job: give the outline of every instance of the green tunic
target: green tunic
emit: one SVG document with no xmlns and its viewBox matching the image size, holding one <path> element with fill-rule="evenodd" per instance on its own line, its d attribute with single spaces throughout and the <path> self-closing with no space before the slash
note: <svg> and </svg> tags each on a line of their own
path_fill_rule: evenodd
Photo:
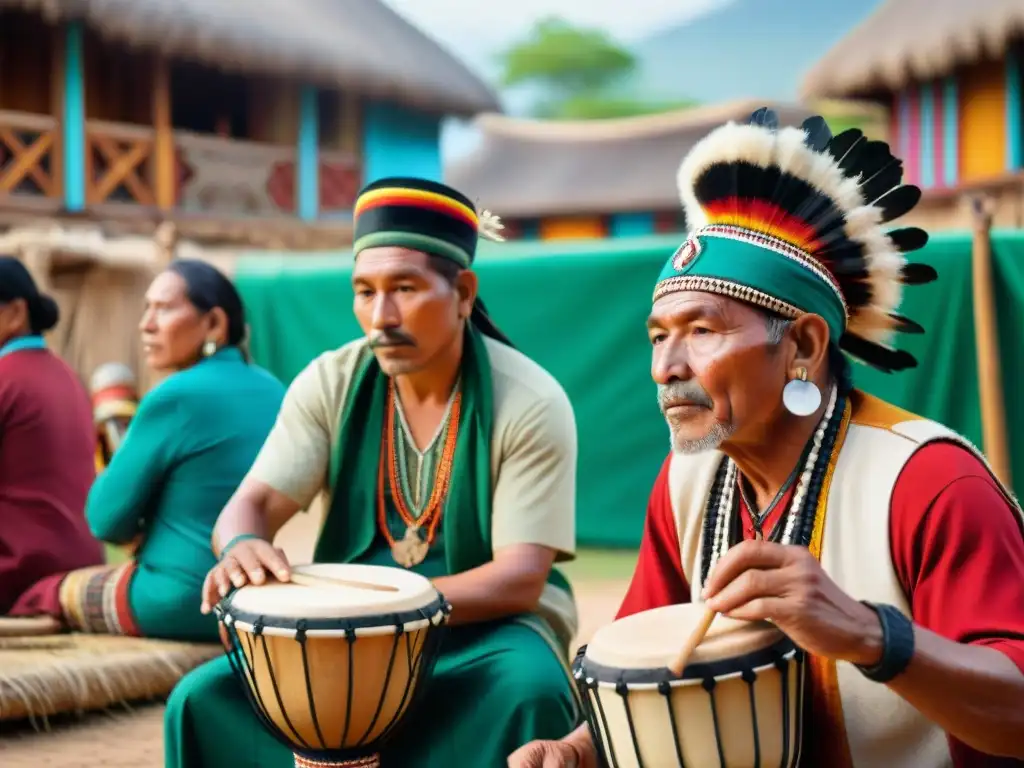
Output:
<svg viewBox="0 0 1024 768">
<path fill-rule="evenodd" d="M 509 754 L 528 741 L 540 738 L 561 738 L 578 724 L 578 708 L 564 658 L 548 634 L 540 631 L 522 618 L 451 628 L 429 683 L 430 702 L 412 712 L 403 723 L 403 735 L 381 753 L 382 768 L 487 768 L 504 765 Z M 204 665 L 183 678 L 169 698 L 165 719 L 166 768 L 213 768 L 224 764 L 224 755 L 231 755 L 232 767 L 291 768 L 293 753 L 262 728 L 225 657 Z M 396 420 L 396 439 L 401 447 L 398 464 L 403 470 L 403 496 L 414 515 L 419 515 L 431 491 L 435 468 L 448 430 L 445 426 L 422 455 L 416 450 L 402 425 Z M 413 570 L 431 579 L 449 574 L 443 538 L 444 526 L 440 526 L 427 558 Z M 353 562 L 396 566 L 386 539 L 378 532 L 370 549 Z M 400 540 L 406 527 L 388 497 L 388 522 L 391 535 Z"/>
<path fill-rule="evenodd" d="M 202 582 L 216 561 L 209 546 L 215 520 L 247 472 L 275 421 L 285 390 L 282 384 L 267 372 L 245 362 L 238 348 L 225 348 L 190 368 L 168 377 L 145 396 L 120 448 L 95 482 L 88 497 L 86 515 L 93 535 L 104 541 L 123 545 L 143 533 L 144 541 L 136 556 L 137 569 L 129 588 L 129 604 L 137 626 L 144 636 L 199 641 L 217 641 L 216 619 L 199 613 Z"/>
</svg>

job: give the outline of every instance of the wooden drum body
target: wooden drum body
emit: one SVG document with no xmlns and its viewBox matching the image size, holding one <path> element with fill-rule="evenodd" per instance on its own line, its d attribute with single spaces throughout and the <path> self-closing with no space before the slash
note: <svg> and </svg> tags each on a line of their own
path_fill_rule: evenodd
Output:
<svg viewBox="0 0 1024 768">
<path fill-rule="evenodd" d="M 296 766 L 322 765 L 378 766 L 376 751 L 391 737 L 429 676 L 439 649 L 440 634 L 451 608 L 427 579 L 403 569 L 376 566 L 326 565 L 297 566 L 296 573 L 396 587 L 394 592 L 384 592 L 334 585 L 316 587 L 279 583 L 244 587 L 230 594 L 217 608 L 229 659 L 263 725 L 296 754 Z"/>
<path fill-rule="evenodd" d="M 703 615 L 703 605 L 675 605 L 635 614 L 603 627 L 577 655 L 573 670 L 599 757 L 606 768 L 787 768 L 798 765 L 801 741 L 804 680 L 804 653 L 771 624 L 743 622 L 717 616 L 705 639 L 692 654 L 682 676 L 676 677 L 667 668 Z"/>
</svg>

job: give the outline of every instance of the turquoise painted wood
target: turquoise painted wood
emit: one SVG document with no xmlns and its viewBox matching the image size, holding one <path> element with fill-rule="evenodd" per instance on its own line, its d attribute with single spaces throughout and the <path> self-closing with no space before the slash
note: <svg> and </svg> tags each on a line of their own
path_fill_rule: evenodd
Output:
<svg viewBox="0 0 1024 768">
<path fill-rule="evenodd" d="M 66 210 L 74 212 L 82 211 L 86 205 L 86 152 L 84 38 L 84 24 L 79 21 L 72 21 L 66 25 L 64 85 L 63 126 L 63 175 L 64 203 Z"/>
<path fill-rule="evenodd" d="M 1022 153 L 1024 136 L 1022 136 L 1022 102 L 1021 59 L 1019 50 L 1010 46 L 1005 57 L 1006 119 L 1006 170 L 1015 171 L 1022 167 Z"/>
<path fill-rule="evenodd" d="M 540 222 L 535 219 L 527 219 L 519 222 L 519 238 L 523 240 L 538 240 L 540 237 Z"/>
<path fill-rule="evenodd" d="M 922 188 L 928 189 L 935 186 L 936 182 L 935 177 L 936 146 L 935 139 L 935 86 L 931 83 L 926 83 L 921 86 L 920 93 L 920 180 Z"/>
<path fill-rule="evenodd" d="M 959 173 L 959 103 L 958 84 L 955 76 L 950 76 L 945 79 L 943 86 L 944 90 L 943 107 L 943 126 L 944 160 L 943 164 L 944 182 L 947 187 L 952 187 L 958 185 Z"/>
<path fill-rule="evenodd" d="M 656 230 L 654 214 L 645 212 L 614 213 L 610 218 L 609 232 L 612 237 L 626 237 L 645 236 L 655 234 Z"/>
<path fill-rule="evenodd" d="M 441 181 L 443 175 L 440 148 L 440 116 L 419 112 L 395 105 L 382 102 L 371 102 L 364 108 L 362 145 L 364 183 L 369 183 L 390 176 L 409 176 Z"/>
<path fill-rule="evenodd" d="M 304 85 L 301 90 L 296 165 L 296 205 L 299 218 L 306 221 L 317 219 L 319 210 L 319 118 L 318 89 L 311 85 Z"/>
</svg>

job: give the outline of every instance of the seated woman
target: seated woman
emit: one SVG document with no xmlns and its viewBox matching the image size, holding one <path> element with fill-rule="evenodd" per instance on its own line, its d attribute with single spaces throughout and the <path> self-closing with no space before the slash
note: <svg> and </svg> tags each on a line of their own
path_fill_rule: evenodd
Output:
<svg viewBox="0 0 1024 768">
<path fill-rule="evenodd" d="M 249 363 L 242 349 L 246 328 L 243 304 L 231 281 L 205 261 L 177 260 L 150 285 L 140 329 L 148 366 L 171 374 L 144 396 L 121 444 L 90 492 L 85 514 L 95 536 L 106 542 L 123 545 L 138 542 L 133 559 L 122 565 L 69 574 L 60 592 L 65 618 L 71 627 L 86 631 L 211 642 L 219 638 L 215 618 L 200 614 L 202 580 L 216 561 L 209 546 L 215 521 L 253 462 L 275 420 L 284 394 L 284 386 L 267 372 Z"/>
<path fill-rule="evenodd" d="M 60 358 L 47 350 L 42 334 L 55 326 L 60 315 L 55 301 L 40 293 L 28 270 L 15 258 L 0 256 L 0 616 L 58 616 L 57 587 L 66 572 L 103 563 L 103 546 L 90 535 L 84 516 L 86 498 L 95 476 L 94 460 L 95 436 L 89 395 L 75 374 Z"/>
</svg>

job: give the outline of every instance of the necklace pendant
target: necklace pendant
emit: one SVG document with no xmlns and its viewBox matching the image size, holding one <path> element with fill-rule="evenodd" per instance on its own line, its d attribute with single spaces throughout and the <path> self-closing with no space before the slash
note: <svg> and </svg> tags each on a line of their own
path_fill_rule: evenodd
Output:
<svg viewBox="0 0 1024 768">
<path fill-rule="evenodd" d="M 393 559 L 401 566 L 408 569 L 417 566 L 425 560 L 429 550 L 429 545 L 419 526 L 410 526 L 401 540 L 395 542 L 392 548 Z"/>
</svg>

